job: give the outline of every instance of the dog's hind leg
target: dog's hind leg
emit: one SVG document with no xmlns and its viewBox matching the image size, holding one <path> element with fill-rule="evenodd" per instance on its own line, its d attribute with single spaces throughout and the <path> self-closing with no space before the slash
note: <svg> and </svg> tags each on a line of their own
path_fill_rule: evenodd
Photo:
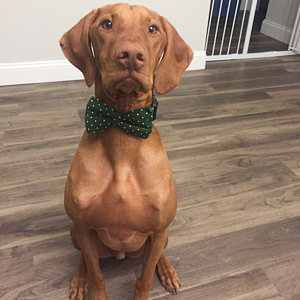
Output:
<svg viewBox="0 0 300 300">
<path fill-rule="evenodd" d="M 73 276 L 71 281 L 69 293 L 69 299 L 72 300 L 83 300 L 87 291 L 88 282 L 87 281 L 87 273 L 86 264 L 83 255 L 81 254 L 80 258 L 80 262 L 79 266 L 77 270 Z"/>
<path fill-rule="evenodd" d="M 169 291 L 169 292 L 173 294 L 177 294 L 180 287 L 181 286 L 179 278 L 175 269 L 169 261 L 167 257 L 166 257 L 164 253 L 163 252 L 157 264 L 157 272 L 160 280 L 165 289 Z"/>
</svg>

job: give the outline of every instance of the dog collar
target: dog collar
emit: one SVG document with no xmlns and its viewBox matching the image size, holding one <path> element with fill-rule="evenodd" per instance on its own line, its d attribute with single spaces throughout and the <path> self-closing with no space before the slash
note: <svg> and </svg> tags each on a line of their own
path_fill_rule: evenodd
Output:
<svg viewBox="0 0 300 300">
<path fill-rule="evenodd" d="M 147 108 L 143 108 L 128 112 L 119 112 L 99 99 L 93 96 L 89 100 L 86 107 L 85 117 L 85 121 L 86 131 L 91 134 L 100 133 L 109 128 L 113 127 L 117 127 L 123 130 L 127 133 L 144 139 L 148 138 L 152 131 L 153 122 L 156 118 L 157 107 L 158 105 L 157 99 L 153 95 L 153 101 L 151 106 Z"/>
</svg>

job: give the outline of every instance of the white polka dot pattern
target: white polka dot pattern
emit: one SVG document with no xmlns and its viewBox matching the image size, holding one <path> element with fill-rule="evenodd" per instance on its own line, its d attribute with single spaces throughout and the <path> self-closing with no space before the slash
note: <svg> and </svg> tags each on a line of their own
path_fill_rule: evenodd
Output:
<svg viewBox="0 0 300 300">
<path fill-rule="evenodd" d="M 115 109 L 107 105 L 107 104 L 95 97 L 91 97 L 87 104 L 85 115 L 85 124 L 87 132 L 93 134 L 101 132 L 108 128 L 115 127 L 121 128 L 123 130 L 127 133 L 144 139 L 148 138 L 152 131 L 152 124 L 155 117 L 156 112 L 153 106 L 146 108 L 139 109 L 134 111 L 125 113 L 116 111 Z"/>
</svg>

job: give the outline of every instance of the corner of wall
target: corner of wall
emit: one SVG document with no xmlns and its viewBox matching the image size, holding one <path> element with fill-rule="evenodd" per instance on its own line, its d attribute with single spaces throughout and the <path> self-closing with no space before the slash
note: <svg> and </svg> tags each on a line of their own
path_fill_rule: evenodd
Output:
<svg viewBox="0 0 300 300">
<path fill-rule="evenodd" d="M 189 70 L 196 70 L 205 69 L 206 61 L 206 52 L 204 51 L 195 51 L 194 53 L 194 57 L 188 69 Z"/>
<path fill-rule="evenodd" d="M 262 33 L 268 36 L 284 43 L 289 44 L 291 37 L 292 33 L 292 29 L 289 28 L 280 24 L 274 22 L 267 19 L 265 19 L 262 24 L 261 30 L 261 34 Z"/>
</svg>

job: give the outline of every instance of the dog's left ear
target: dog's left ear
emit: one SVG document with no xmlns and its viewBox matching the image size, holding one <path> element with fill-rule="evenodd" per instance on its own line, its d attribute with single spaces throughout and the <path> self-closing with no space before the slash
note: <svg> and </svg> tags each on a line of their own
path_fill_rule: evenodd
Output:
<svg viewBox="0 0 300 300">
<path fill-rule="evenodd" d="M 193 58 L 193 51 L 184 41 L 179 35 L 175 28 L 162 16 L 161 20 L 164 30 L 167 36 L 167 41 L 162 60 L 157 70 L 155 77 L 155 89 L 158 94 L 164 94 L 168 92 L 174 88 L 179 84 L 180 77 L 189 65 Z"/>
</svg>

